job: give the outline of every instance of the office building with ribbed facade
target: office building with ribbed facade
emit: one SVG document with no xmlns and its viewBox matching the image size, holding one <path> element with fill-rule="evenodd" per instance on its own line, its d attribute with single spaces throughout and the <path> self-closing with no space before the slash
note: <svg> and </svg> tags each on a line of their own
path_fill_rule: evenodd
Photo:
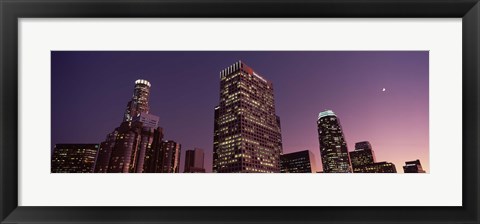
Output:
<svg viewBox="0 0 480 224">
<path fill-rule="evenodd" d="M 214 138 L 213 161 L 213 172 L 222 173 L 276 173 L 280 172 L 280 155 L 282 152 L 282 143 L 280 123 L 280 118 L 276 115 L 275 108 L 274 91 L 272 82 L 261 76 L 243 62 L 239 61 L 220 71 L 220 101 L 214 112 Z"/>
</svg>

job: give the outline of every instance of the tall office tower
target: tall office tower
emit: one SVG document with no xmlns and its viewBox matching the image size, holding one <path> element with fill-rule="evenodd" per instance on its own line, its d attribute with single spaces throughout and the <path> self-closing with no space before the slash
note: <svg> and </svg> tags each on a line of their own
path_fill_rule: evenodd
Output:
<svg viewBox="0 0 480 224">
<path fill-rule="evenodd" d="M 316 171 L 316 165 L 314 155 L 308 150 L 303 150 L 305 151 L 301 151 L 280 155 L 281 161 L 281 172 L 284 173 L 315 173 Z"/>
<path fill-rule="evenodd" d="M 403 166 L 404 173 L 426 173 L 426 171 L 424 171 L 420 162 L 420 160 L 416 159 L 418 160 L 412 161 L 406 161 L 405 164 L 407 165 Z"/>
<path fill-rule="evenodd" d="M 213 163 L 213 172 L 224 173 L 251 172 L 274 173 L 280 172 L 280 155 L 282 152 L 281 132 L 279 122 L 280 120 L 275 112 L 274 92 L 272 83 L 259 75 L 251 68 L 244 63 L 240 61 L 224 69 L 220 73 L 220 100 L 219 104 L 215 109 Z"/>
<path fill-rule="evenodd" d="M 181 144 L 171 140 L 167 141 L 163 141 L 161 144 L 161 156 L 160 167 L 159 171 L 162 173 L 177 173 L 179 172 L 180 162 L 181 148 Z"/>
<path fill-rule="evenodd" d="M 376 162 L 378 163 L 364 164 L 366 165 L 357 166 L 353 166 L 353 172 L 356 173 L 397 173 L 396 168 L 394 164 L 389 162 Z"/>
<path fill-rule="evenodd" d="M 133 94 L 132 99 L 128 102 L 127 107 L 124 114 L 124 118 L 123 121 L 130 121 L 134 118 L 137 117 L 138 114 L 143 113 L 149 113 L 149 106 L 148 101 L 150 93 L 150 89 L 151 85 L 147 80 L 140 79 L 135 81 L 134 91 Z"/>
<path fill-rule="evenodd" d="M 317 122 L 321 157 L 323 168 L 324 173 L 344 173 L 351 172 L 350 162 L 347 147 L 346 141 L 338 118 L 331 109 L 321 112 L 320 111 Z"/>
<path fill-rule="evenodd" d="M 196 148 L 193 150 L 187 150 L 186 152 L 185 163 L 184 172 L 187 173 L 205 173 L 204 164 L 204 153 L 203 149 Z"/>
<path fill-rule="evenodd" d="M 151 84 L 145 80 L 137 80 L 135 84 L 133 97 L 129 102 L 125 113 L 123 123 L 111 133 L 107 137 L 105 141 L 101 143 L 99 154 L 96 165 L 95 172 L 109 172 L 138 173 L 150 171 L 151 160 L 149 160 L 154 148 L 159 148 L 160 143 L 154 145 L 154 139 L 161 135 L 160 142 L 163 137 L 163 131 L 158 127 L 159 117 L 149 113 L 148 100 Z"/>
<path fill-rule="evenodd" d="M 355 145 L 355 150 L 350 152 L 349 153 L 352 166 L 353 170 L 356 167 L 365 165 L 375 163 L 375 158 L 374 153 L 370 144 L 367 140 L 362 142 L 357 142 Z"/>
<path fill-rule="evenodd" d="M 98 144 L 56 144 L 52 155 L 51 164 L 51 173 L 90 173 L 94 172 L 94 167 L 97 154 L 99 146 Z"/>
</svg>

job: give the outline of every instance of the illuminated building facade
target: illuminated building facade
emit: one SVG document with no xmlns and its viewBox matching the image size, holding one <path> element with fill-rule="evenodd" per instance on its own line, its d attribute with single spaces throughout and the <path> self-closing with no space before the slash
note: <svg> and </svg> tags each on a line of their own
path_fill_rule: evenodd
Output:
<svg viewBox="0 0 480 224">
<path fill-rule="evenodd" d="M 221 152 L 217 149 L 219 148 L 219 139 L 221 131 L 220 132 L 219 125 L 219 119 L 220 107 L 218 106 L 214 108 L 214 127 L 213 146 L 213 161 L 212 168 L 213 172 L 218 172 L 220 165 L 223 165 L 223 163 L 219 165 L 220 161 L 218 159 L 218 155 Z M 225 168 L 224 166 L 222 167 Z M 218 162 L 218 166 L 217 165 Z"/>
<path fill-rule="evenodd" d="M 352 168 L 355 170 L 355 167 L 371 164 L 375 163 L 375 157 L 371 145 L 368 141 L 365 141 L 361 142 L 357 142 L 355 145 L 355 150 L 350 152 L 349 151 Z"/>
<path fill-rule="evenodd" d="M 123 121 L 127 121 L 125 122 L 131 121 L 141 113 L 149 113 L 149 106 L 148 101 L 150 93 L 150 89 L 151 85 L 147 80 L 145 80 L 140 79 L 135 81 L 134 91 L 133 94 L 132 99 L 128 102 L 127 107 L 124 114 L 124 118 Z"/>
<path fill-rule="evenodd" d="M 308 150 L 303 150 L 305 151 L 301 151 L 280 155 L 281 161 L 281 173 L 315 173 L 316 171 L 315 169 L 316 167 L 314 155 Z"/>
<path fill-rule="evenodd" d="M 325 110 L 327 111 L 320 112 L 318 118 L 317 123 L 320 147 L 320 151 L 323 169 L 324 173 L 345 173 L 352 172 L 350 165 L 349 155 L 346 142 L 339 119 L 332 110 Z"/>
<path fill-rule="evenodd" d="M 282 152 L 282 146 L 280 124 L 280 120 L 275 111 L 274 93 L 272 83 L 259 75 L 251 68 L 244 63 L 239 61 L 221 71 L 220 74 L 220 100 L 219 105 L 215 107 L 214 136 L 213 163 L 213 172 L 222 173 L 276 173 L 280 172 L 280 155 Z"/>
<path fill-rule="evenodd" d="M 205 173 L 204 164 L 204 153 L 203 149 L 196 148 L 193 150 L 188 150 L 186 151 L 185 162 L 184 172 L 187 173 Z"/>
<path fill-rule="evenodd" d="M 426 173 L 425 169 L 424 171 L 420 162 L 420 160 L 416 159 L 418 160 L 412 161 L 407 161 L 405 162 L 405 166 L 403 166 L 404 173 Z"/>
<path fill-rule="evenodd" d="M 99 146 L 98 144 L 55 144 L 53 152 L 51 162 L 51 173 L 90 173 L 94 172 L 95 161 L 96 159 Z"/>
<path fill-rule="evenodd" d="M 389 162 L 378 162 L 376 163 L 366 164 L 358 166 L 353 166 L 353 172 L 356 173 L 397 173 L 396 168 L 394 164 Z"/>
<path fill-rule="evenodd" d="M 174 141 L 171 140 L 167 141 L 163 141 L 161 144 L 161 151 L 160 166 L 160 170 L 157 170 L 161 173 L 179 173 L 180 161 L 181 145 Z"/>
</svg>

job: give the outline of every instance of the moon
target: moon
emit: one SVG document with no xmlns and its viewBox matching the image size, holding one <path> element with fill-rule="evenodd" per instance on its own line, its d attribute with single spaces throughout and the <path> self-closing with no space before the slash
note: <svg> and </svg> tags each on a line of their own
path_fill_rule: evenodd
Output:
<svg viewBox="0 0 480 224">
<path fill-rule="evenodd" d="M 382 92 L 385 92 L 387 90 L 384 88 L 383 87 Z"/>
</svg>

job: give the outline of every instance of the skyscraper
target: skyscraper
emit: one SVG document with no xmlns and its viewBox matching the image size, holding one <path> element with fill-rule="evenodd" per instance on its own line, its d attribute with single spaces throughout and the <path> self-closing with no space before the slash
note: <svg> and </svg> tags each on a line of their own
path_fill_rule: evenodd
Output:
<svg viewBox="0 0 480 224">
<path fill-rule="evenodd" d="M 55 144 L 53 152 L 51 161 L 51 173 L 92 173 L 94 169 L 95 162 L 99 146 L 98 144 Z"/>
<path fill-rule="evenodd" d="M 251 68 L 244 63 L 240 61 L 220 71 L 220 100 L 219 104 L 215 109 L 213 163 L 213 172 L 223 173 L 250 172 L 254 172 L 273 173 L 280 172 L 280 155 L 282 152 L 282 146 L 280 124 L 280 120 L 275 111 L 273 84 L 261 76 Z"/>
<path fill-rule="evenodd" d="M 281 159 L 281 172 L 284 173 L 315 173 L 316 171 L 316 165 L 314 155 L 308 150 L 302 150 L 304 151 L 300 151 L 281 155 L 280 157 Z"/>
<path fill-rule="evenodd" d="M 425 169 L 424 171 L 420 162 L 420 160 L 416 159 L 418 160 L 410 161 L 406 161 L 405 164 L 407 165 L 403 166 L 404 173 L 426 173 Z"/>
<path fill-rule="evenodd" d="M 361 142 L 357 142 L 355 145 L 355 150 L 350 152 L 349 153 L 352 166 L 353 170 L 356 167 L 365 165 L 375 163 L 375 157 L 371 145 L 368 141 L 365 141 Z"/>
<path fill-rule="evenodd" d="M 130 121 L 135 117 L 141 113 L 149 113 L 149 106 L 148 102 L 150 93 L 150 89 L 151 85 L 149 81 L 141 79 L 135 81 L 135 83 L 133 95 L 131 100 L 127 103 L 127 107 L 124 114 L 124 118 L 123 121 Z"/>
<path fill-rule="evenodd" d="M 170 140 L 166 141 L 161 142 L 161 153 L 160 170 L 158 170 L 162 173 L 177 173 L 179 172 L 180 162 L 181 145 L 178 143 L 174 141 Z"/>
<path fill-rule="evenodd" d="M 349 156 L 346 142 L 343 131 L 338 118 L 333 111 L 329 110 L 325 110 L 327 111 L 320 112 L 318 118 L 317 123 L 320 147 L 320 151 L 323 169 L 324 173 L 346 173 L 351 171 Z"/>
<path fill-rule="evenodd" d="M 151 157 L 155 154 L 155 150 L 159 150 L 164 131 L 158 125 L 159 117 L 149 113 L 148 99 L 149 97 L 151 84 L 148 81 L 140 79 L 135 82 L 133 97 L 129 102 L 120 126 L 107 136 L 106 140 L 100 144 L 100 150 L 95 172 L 113 172 L 134 173 L 149 172 L 153 170 L 154 165 Z"/>
<path fill-rule="evenodd" d="M 197 148 L 193 149 L 195 150 L 188 150 L 186 151 L 185 162 L 184 172 L 187 173 L 205 173 L 204 164 L 204 153 L 203 149 Z"/>
</svg>

